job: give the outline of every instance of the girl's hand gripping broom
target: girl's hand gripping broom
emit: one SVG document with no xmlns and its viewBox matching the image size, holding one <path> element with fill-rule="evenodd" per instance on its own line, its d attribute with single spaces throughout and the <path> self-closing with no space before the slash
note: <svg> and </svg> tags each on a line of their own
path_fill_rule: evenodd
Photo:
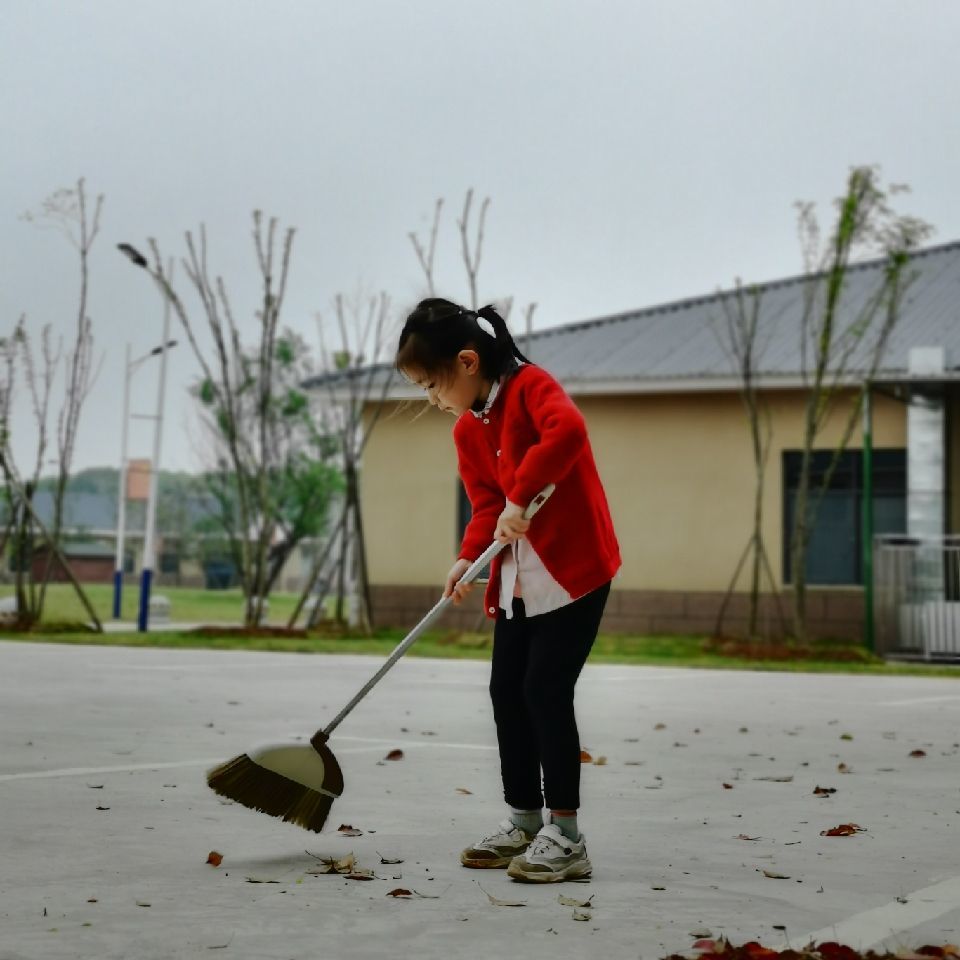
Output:
<svg viewBox="0 0 960 960">
<path fill-rule="evenodd" d="M 313 735 L 309 745 L 289 744 L 267 746 L 239 756 L 208 772 L 207 783 L 215 792 L 248 807 L 280 818 L 319 833 L 328 816 L 333 800 L 342 794 L 344 786 L 339 764 L 327 744 L 330 734 L 403 655 L 440 613 L 453 602 L 450 596 L 441 599 L 399 644 L 379 670 L 327 726 Z M 505 544 L 494 541 L 460 578 L 457 585 L 472 582 Z M 531 519 L 555 489 L 551 483 L 534 498 L 524 513 L 524 518 Z"/>
</svg>

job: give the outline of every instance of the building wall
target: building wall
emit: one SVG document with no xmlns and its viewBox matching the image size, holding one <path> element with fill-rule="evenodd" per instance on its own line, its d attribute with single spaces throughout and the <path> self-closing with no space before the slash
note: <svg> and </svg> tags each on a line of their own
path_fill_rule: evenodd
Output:
<svg viewBox="0 0 960 960">
<path fill-rule="evenodd" d="M 617 590 L 708 592 L 724 591 L 752 529 L 754 471 L 745 414 L 736 393 L 576 398 L 588 424 L 594 454 L 608 496 L 623 555 L 623 568 L 614 585 Z M 381 417 L 365 450 L 361 488 L 372 584 L 383 585 L 431 586 L 440 583 L 456 555 L 456 461 L 452 440 L 453 418 L 434 409 L 415 419 L 420 403 Z M 764 540 L 776 574 L 782 580 L 782 451 L 800 448 L 804 402 L 798 393 L 782 391 L 768 395 L 773 434 L 764 492 Z M 874 447 L 905 446 L 905 407 L 887 397 L 874 399 Z M 845 403 L 827 425 L 818 446 L 836 443 L 850 406 Z M 849 447 L 860 447 L 859 424 Z"/>
</svg>

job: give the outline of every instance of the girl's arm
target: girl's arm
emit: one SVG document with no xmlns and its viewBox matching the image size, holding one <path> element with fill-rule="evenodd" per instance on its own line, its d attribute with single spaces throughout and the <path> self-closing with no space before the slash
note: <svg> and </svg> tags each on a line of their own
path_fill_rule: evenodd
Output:
<svg viewBox="0 0 960 960">
<path fill-rule="evenodd" d="M 504 507 L 504 493 L 476 470 L 458 447 L 458 462 L 459 472 L 472 508 L 472 515 L 464 533 L 458 558 L 473 561 L 488 547 L 493 539 L 498 519 Z"/>
<path fill-rule="evenodd" d="M 539 436 L 538 441 L 529 447 L 515 472 L 513 486 L 506 496 L 510 502 L 521 506 L 528 503 L 549 483 L 559 483 L 588 444 L 587 431 L 583 416 L 559 383 L 544 371 L 537 370 L 537 377 L 529 376 L 524 384 L 524 394 L 522 400 Z"/>
</svg>

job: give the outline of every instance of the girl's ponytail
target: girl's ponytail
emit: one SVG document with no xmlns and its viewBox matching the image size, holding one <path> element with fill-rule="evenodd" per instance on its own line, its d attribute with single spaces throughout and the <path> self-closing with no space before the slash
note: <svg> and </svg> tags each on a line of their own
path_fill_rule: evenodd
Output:
<svg viewBox="0 0 960 960">
<path fill-rule="evenodd" d="M 524 363 L 531 363 L 519 350 L 507 326 L 506 322 L 491 303 L 477 311 L 477 316 L 486 320 L 493 327 L 498 347 L 498 353 L 502 358 L 504 368 L 512 366 L 514 357 Z"/>
</svg>

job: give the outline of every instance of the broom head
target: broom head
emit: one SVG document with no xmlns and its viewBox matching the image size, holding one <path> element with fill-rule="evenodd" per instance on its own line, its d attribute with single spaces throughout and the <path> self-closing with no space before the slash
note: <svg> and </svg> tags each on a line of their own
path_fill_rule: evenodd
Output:
<svg viewBox="0 0 960 960">
<path fill-rule="evenodd" d="M 333 800 L 342 794 L 344 786 L 339 764 L 327 745 L 324 733 L 318 730 L 308 745 L 288 744 L 265 746 L 234 758 L 208 772 L 207 784 L 218 794 L 253 809 L 295 824 L 315 832 L 320 832 L 328 816 Z"/>
</svg>

